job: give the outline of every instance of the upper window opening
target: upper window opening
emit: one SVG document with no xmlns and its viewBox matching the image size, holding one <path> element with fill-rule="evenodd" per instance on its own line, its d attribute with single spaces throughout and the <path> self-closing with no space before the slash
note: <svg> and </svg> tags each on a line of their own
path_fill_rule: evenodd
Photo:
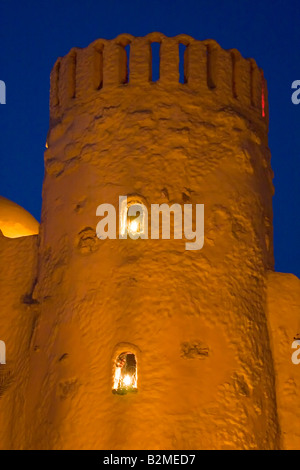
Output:
<svg viewBox="0 0 300 470">
<path fill-rule="evenodd" d="M 120 394 L 125 394 L 129 392 L 137 391 L 137 363 L 135 354 L 128 352 L 122 352 L 117 358 L 114 365 L 114 379 L 113 392 Z"/>
<path fill-rule="evenodd" d="M 152 66 L 152 81 L 155 82 L 159 80 L 160 76 L 160 43 L 156 42 L 152 43 L 151 44 Z"/>
<path fill-rule="evenodd" d="M 133 234 L 141 233 L 143 229 L 143 217 L 143 211 L 140 204 L 133 204 L 130 206 L 132 211 L 131 213 L 132 215 L 129 214 L 130 212 L 128 207 L 127 218 L 127 225 L 128 231 L 132 233 Z"/>
<path fill-rule="evenodd" d="M 139 238 L 143 238 L 147 231 L 148 215 L 146 206 L 134 198 L 129 199 L 129 202 L 126 197 L 121 201 L 120 220 L 120 235 L 123 237 L 129 236 L 134 239 Z"/>
</svg>

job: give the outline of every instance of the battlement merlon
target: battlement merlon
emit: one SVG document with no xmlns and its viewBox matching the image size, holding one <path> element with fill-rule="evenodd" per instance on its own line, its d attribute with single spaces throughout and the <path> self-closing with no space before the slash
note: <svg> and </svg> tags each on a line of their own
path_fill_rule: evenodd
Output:
<svg viewBox="0 0 300 470">
<path fill-rule="evenodd" d="M 268 130 L 268 110 L 267 87 L 262 71 L 257 65 L 254 59 L 244 59 L 236 49 L 225 50 L 214 40 L 199 41 L 183 34 L 169 38 L 160 33 L 151 33 L 144 37 L 137 37 L 127 34 L 123 34 L 112 40 L 98 39 L 84 49 L 74 48 L 64 57 L 57 59 L 51 73 L 50 100 L 50 114 L 51 122 L 56 122 L 70 109 L 98 99 L 105 99 L 106 93 L 116 88 L 125 94 L 128 88 L 143 87 L 147 93 L 154 89 L 177 88 L 184 93 L 194 94 L 196 100 L 200 103 L 202 99 L 221 109 L 225 107 L 232 108 L 260 127 L 265 134 Z M 154 41 L 160 43 L 160 76 L 158 81 L 152 83 L 152 54 L 151 45 Z M 184 65 L 185 84 L 179 82 L 179 44 L 185 44 Z M 129 64 L 128 68 L 126 48 L 130 44 Z"/>
</svg>

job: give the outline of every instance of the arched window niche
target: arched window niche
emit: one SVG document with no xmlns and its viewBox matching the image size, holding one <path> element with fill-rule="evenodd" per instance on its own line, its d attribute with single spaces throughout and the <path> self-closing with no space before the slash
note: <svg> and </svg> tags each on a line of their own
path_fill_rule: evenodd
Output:
<svg viewBox="0 0 300 470">
<path fill-rule="evenodd" d="M 127 238 L 127 234 L 132 239 L 142 238 L 144 239 L 148 237 L 148 211 L 144 199 L 140 196 L 130 195 L 120 198 L 120 212 L 119 229 L 121 238 Z"/>
<path fill-rule="evenodd" d="M 129 351 L 119 354 L 115 361 L 114 372 L 114 376 L 113 393 L 124 395 L 130 392 L 137 392 L 137 364 L 136 355 Z"/>
<path fill-rule="evenodd" d="M 137 392 L 138 388 L 138 369 L 137 348 L 135 346 L 128 343 L 121 343 L 115 350 L 113 354 L 113 358 L 112 391 L 115 394 L 123 395 L 134 392 Z"/>
</svg>

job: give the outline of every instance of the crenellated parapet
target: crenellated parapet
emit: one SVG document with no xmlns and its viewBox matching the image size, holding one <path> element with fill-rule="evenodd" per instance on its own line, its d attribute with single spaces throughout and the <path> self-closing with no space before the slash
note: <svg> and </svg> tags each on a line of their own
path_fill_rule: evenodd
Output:
<svg viewBox="0 0 300 470">
<path fill-rule="evenodd" d="M 107 92 L 117 89 L 125 96 L 127 90 L 133 87 L 142 87 L 146 94 L 158 89 L 176 89 L 180 92 L 192 95 L 200 104 L 202 99 L 218 108 L 231 107 L 267 130 L 268 124 L 268 106 L 266 82 L 262 71 L 253 59 L 244 59 L 236 49 L 225 50 L 214 40 L 199 41 L 183 34 L 169 38 L 160 33 L 151 33 L 144 37 L 135 37 L 129 34 L 123 34 L 112 40 L 98 39 L 84 49 L 74 48 L 64 57 L 57 60 L 51 73 L 50 112 L 51 120 L 55 122 L 69 109 L 96 100 L 107 99 Z M 151 44 L 157 42 L 160 46 L 159 80 L 152 82 L 152 51 Z M 184 60 L 184 84 L 179 81 L 179 44 L 185 45 Z"/>
<path fill-rule="evenodd" d="M 22 449 L 149 449 L 276 449 L 280 447 L 280 431 L 277 413 L 275 373 L 266 314 L 267 294 L 267 271 L 273 268 L 272 217 L 272 173 L 268 146 L 267 95 L 263 74 L 252 59 L 245 59 L 235 50 L 223 50 L 214 40 L 198 41 L 184 35 L 168 38 L 158 32 L 139 38 L 124 34 L 112 40 L 97 40 L 84 49 L 73 49 L 56 63 L 51 76 L 51 123 L 47 141 L 37 280 L 26 301 L 36 301 L 37 321 L 31 340 L 24 418 L 26 434 Z M 204 204 L 204 245 L 200 251 L 185 250 L 185 240 L 173 237 L 174 218 L 172 216 L 170 240 L 163 239 L 151 238 L 136 241 L 122 237 L 124 216 L 118 224 L 118 210 L 125 215 L 133 204 L 147 207 L 150 222 L 153 203 L 168 207 Z M 97 209 L 101 204 L 110 204 L 116 215 L 116 238 L 98 239 L 96 231 L 100 215 Z M 127 361 L 131 368 L 134 393 L 126 398 L 118 393 L 122 391 L 121 369 Z M 119 204 L 123 195 L 128 196 L 126 205 Z"/>
</svg>

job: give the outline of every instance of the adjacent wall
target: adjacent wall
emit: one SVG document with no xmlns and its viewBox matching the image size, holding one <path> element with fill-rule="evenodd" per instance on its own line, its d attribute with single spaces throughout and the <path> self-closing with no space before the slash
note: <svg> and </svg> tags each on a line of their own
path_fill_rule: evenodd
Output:
<svg viewBox="0 0 300 470">
<path fill-rule="evenodd" d="M 26 382 L 30 342 L 38 307 L 31 297 L 36 277 L 37 265 L 37 235 L 11 239 L 4 237 L 0 230 L 0 339 L 6 343 L 6 365 L 0 365 L 0 449 L 9 449 L 22 446 L 22 441 L 24 437 L 24 389 Z"/>
<path fill-rule="evenodd" d="M 283 449 L 300 449 L 300 364 L 296 365 L 292 362 L 291 357 L 295 349 L 292 349 L 292 344 L 297 336 L 300 340 L 300 279 L 291 274 L 270 272 L 268 278 L 268 320 L 275 367 L 276 379 L 276 391 L 278 412 L 281 430 L 281 444 Z"/>
</svg>

